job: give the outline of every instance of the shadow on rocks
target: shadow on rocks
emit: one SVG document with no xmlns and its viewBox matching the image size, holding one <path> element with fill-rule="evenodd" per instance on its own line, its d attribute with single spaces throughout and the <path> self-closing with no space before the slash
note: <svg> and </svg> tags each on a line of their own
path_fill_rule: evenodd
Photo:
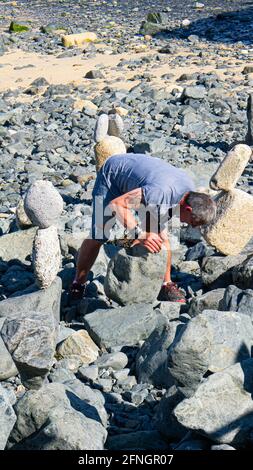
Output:
<svg viewBox="0 0 253 470">
<path fill-rule="evenodd" d="M 250 6 L 241 10 L 237 10 L 229 12 L 222 12 L 211 16 L 205 17 L 192 21 L 188 27 L 180 27 L 172 29 L 167 29 L 158 33 L 155 37 L 160 37 L 170 39 L 186 39 L 193 35 L 199 38 L 218 43 L 223 42 L 228 44 L 232 44 L 240 42 L 247 44 L 252 44 L 253 40 L 253 7 Z"/>
</svg>

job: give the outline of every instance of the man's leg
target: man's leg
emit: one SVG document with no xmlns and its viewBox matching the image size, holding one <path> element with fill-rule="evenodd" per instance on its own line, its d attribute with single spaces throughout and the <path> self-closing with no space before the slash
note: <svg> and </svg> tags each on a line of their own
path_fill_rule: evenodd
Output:
<svg viewBox="0 0 253 470">
<path fill-rule="evenodd" d="M 158 300 L 165 301 L 171 301 L 183 303 L 185 302 L 185 296 L 183 291 L 177 287 L 175 283 L 171 281 L 171 248 L 170 243 L 168 239 L 166 231 L 164 231 L 159 234 L 163 240 L 165 246 L 167 250 L 167 260 L 166 269 L 164 277 L 164 282 L 162 287 L 158 296 Z"/>
<path fill-rule="evenodd" d="M 87 280 L 88 275 L 98 255 L 100 248 L 103 243 L 99 241 L 92 239 L 85 239 L 82 244 L 79 251 L 77 263 L 77 268 L 76 272 L 75 281 L 80 284 L 84 284 Z"/>
<path fill-rule="evenodd" d="M 164 283 L 170 283 L 171 281 L 171 249 L 170 244 L 168 239 L 165 239 L 164 242 L 164 246 L 166 247 L 167 253 L 167 262 L 166 269 L 164 277 Z"/>
<path fill-rule="evenodd" d="M 82 298 L 84 294 L 85 290 L 85 284 L 87 280 L 89 272 L 93 265 L 98 255 L 100 248 L 103 243 L 93 239 L 87 239 L 83 241 L 83 242 L 80 248 L 78 256 L 76 274 L 70 290 L 71 298 L 77 300 Z"/>
</svg>

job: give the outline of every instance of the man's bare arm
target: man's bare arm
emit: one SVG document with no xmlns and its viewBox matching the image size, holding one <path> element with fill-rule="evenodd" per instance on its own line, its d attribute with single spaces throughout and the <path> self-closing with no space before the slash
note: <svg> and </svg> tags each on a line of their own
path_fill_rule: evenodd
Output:
<svg viewBox="0 0 253 470">
<path fill-rule="evenodd" d="M 138 209 L 140 206 L 142 198 L 142 188 L 137 188 L 113 200 L 109 205 L 111 209 L 115 214 L 116 216 L 127 229 L 131 231 L 137 226 L 137 222 L 130 209 Z M 143 232 L 140 238 L 134 242 L 132 246 L 138 243 L 144 245 L 150 252 L 155 253 L 160 252 L 163 242 L 159 234 L 151 232 Z"/>
<path fill-rule="evenodd" d="M 138 209 L 141 203 L 142 196 L 142 192 L 141 188 L 137 188 L 115 199 L 110 202 L 109 206 L 113 212 L 115 212 L 116 216 L 123 225 L 129 230 L 133 230 L 137 224 L 137 222 L 130 209 Z"/>
</svg>

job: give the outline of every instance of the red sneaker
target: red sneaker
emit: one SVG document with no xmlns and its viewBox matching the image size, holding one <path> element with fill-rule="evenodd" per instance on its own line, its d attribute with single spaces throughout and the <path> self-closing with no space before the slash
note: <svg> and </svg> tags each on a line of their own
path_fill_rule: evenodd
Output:
<svg viewBox="0 0 253 470">
<path fill-rule="evenodd" d="M 177 284 L 173 282 L 171 282 L 164 285 L 163 285 L 161 289 L 157 298 L 157 300 L 164 301 L 178 302 L 182 303 L 186 303 L 186 300 L 184 292 L 182 290 L 178 288 Z"/>
</svg>

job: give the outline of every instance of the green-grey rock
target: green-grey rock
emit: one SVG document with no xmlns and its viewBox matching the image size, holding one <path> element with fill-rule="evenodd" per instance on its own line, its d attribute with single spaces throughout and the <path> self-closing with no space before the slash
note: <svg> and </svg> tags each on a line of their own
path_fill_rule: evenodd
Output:
<svg viewBox="0 0 253 470">
<path fill-rule="evenodd" d="M 139 33 L 140 34 L 145 36 L 146 35 L 154 36 L 159 33 L 163 30 L 163 26 L 160 24 L 155 23 L 148 21 L 143 21 L 140 28 Z"/>
<path fill-rule="evenodd" d="M 162 13 L 158 12 L 149 12 L 147 16 L 147 20 L 148 22 L 160 24 L 163 23 L 164 17 L 164 15 Z"/>
<path fill-rule="evenodd" d="M 12 21 L 9 27 L 9 32 L 20 33 L 26 32 L 29 31 L 30 27 L 29 27 L 25 24 L 22 22 L 18 22 L 14 20 L 15 21 Z"/>
<path fill-rule="evenodd" d="M 62 25 L 53 23 L 50 23 L 44 26 L 41 26 L 40 31 L 45 34 L 50 34 L 56 32 L 54 31 L 62 30 L 67 31 L 67 28 Z"/>
</svg>

